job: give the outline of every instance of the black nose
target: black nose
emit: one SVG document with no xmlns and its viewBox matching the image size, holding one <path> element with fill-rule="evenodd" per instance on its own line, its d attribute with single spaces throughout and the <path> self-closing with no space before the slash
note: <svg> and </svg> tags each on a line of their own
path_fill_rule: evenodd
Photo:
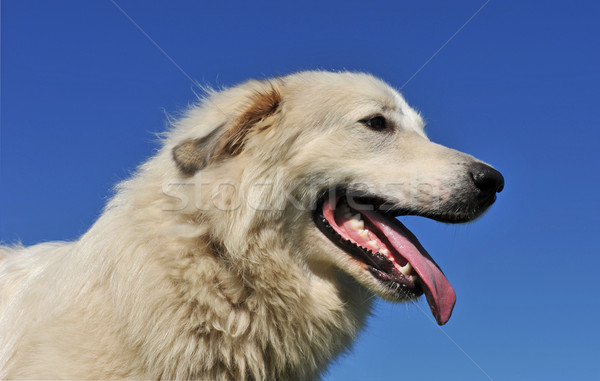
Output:
<svg viewBox="0 0 600 381">
<path fill-rule="evenodd" d="M 504 179 L 501 173 L 486 164 L 480 163 L 476 163 L 470 166 L 470 173 L 475 185 L 481 192 L 481 197 L 485 198 L 490 197 L 502 191 L 504 186 Z"/>
</svg>

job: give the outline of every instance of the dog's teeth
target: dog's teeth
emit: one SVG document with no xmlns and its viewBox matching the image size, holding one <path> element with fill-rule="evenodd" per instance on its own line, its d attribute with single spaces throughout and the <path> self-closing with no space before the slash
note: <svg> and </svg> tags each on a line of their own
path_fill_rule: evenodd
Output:
<svg viewBox="0 0 600 381">
<path fill-rule="evenodd" d="M 369 240 L 371 241 L 367 241 L 367 245 L 371 247 L 376 250 L 380 249 L 379 248 L 379 246 L 378 246 L 376 241 L 374 240 Z"/>
<path fill-rule="evenodd" d="M 382 255 L 389 256 L 390 256 L 390 251 L 387 249 L 380 249 L 379 251 Z"/>
<path fill-rule="evenodd" d="M 360 230 L 364 229 L 364 221 L 359 219 L 358 220 L 353 217 L 350 221 L 351 226 L 355 229 Z"/>
<path fill-rule="evenodd" d="M 412 267 L 409 262 L 404 266 L 400 267 L 400 270 L 403 275 L 408 276 L 410 275 L 412 271 Z"/>
<path fill-rule="evenodd" d="M 369 240 L 368 230 L 366 229 L 360 229 L 362 230 L 358 230 L 360 231 L 358 232 L 361 237 L 366 240 Z"/>
</svg>

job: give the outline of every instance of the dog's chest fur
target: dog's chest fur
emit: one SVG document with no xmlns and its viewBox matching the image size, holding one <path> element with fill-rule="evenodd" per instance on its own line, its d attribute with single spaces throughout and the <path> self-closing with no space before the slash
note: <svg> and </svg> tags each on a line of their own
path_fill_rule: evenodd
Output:
<svg viewBox="0 0 600 381">
<path fill-rule="evenodd" d="M 241 379 L 316 379 L 327 366 L 331 359 L 349 347 L 363 324 L 369 309 L 368 295 L 355 282 L 340 274 L 332 273 L 330 279 L 307 277 L 294 263 L 282 263 L 273 259 L 281 256 L 261 253 L 262 266 L 253 266 L 254 270 L 241 273 L 230 264 L 218 245 L 201 245 L 197 252 L 191 252 L 172 262 L 170 281 L 174 296 L 169 324 L 179 326 L 180 335 L 166 347 L 156 352 L 161 358 L 147 358 L 147 363 L 160 365 L 155 368 L 161 370 L 160 378 Z M 252 257 L 258 253 L 244 253 L 242 257 Z"/>
</svg>

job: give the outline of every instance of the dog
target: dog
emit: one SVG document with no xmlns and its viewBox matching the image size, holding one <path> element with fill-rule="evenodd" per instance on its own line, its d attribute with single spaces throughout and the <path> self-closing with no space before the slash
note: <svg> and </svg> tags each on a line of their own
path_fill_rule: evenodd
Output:
<svg viewBox="0 0 600 381">
<path fill-rule="evenodd" d="M 96 223 L 76 241 L 43 243 L 29 247 L 0 247 L 0 379 L 108 379 L 297 380 L 318 379 L 333 358 L 349 349 L 369 313 L 374 294 L 393 302 L 410 302 L 424 294 L 439 325 L 449 321 L 456 296 L 446 277 L 417 239 L 395 216 L 417 215 L 448 223 L 468 222 L 479 216 L 494 202 L 504 183 L 502 175 L 490 166 L 466 154 L 430 142 L 423 130 L 424 122 L 397 91 L 379 79 L 365 73 L 308 71 L 267 80 L 252 80 L 222 91 L 213 91 L 184 113 L 163 136 L 161 148 L 127 180 L 120 183 Z"/>
</svg>

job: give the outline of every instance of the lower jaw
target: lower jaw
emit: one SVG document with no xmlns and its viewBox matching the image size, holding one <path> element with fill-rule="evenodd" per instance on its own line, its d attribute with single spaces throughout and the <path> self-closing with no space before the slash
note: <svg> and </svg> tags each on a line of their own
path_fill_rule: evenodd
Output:
<svg viewBox="0 0 600 381">
<path fill-rule="evenodd" d="M 423 294 L 423 290 L 420 283 L 420 279 L 416 275 L 406 276 L 393 267 L 393 264 L 383 254 L 365 249 L 349 239 L 343 237 L 334 229 L 321 212 L 324 200 L 322 200 L 314 211 L 313 218 L 315 224 L 322 234 L 332 242 L 348 256 L 348 261 L 356 262 L 360 262 L 361 271 L 366 271 L 382 287 L 376 287 L 380 292 L 383 287 L 386 299 L 394 299 L 395 294 L 400 293 L 403 299 L 407 298 L 414 299 Z M 339 201 L 341 197 L 337 197 L 336 206 Z M 376 231 L 371 227 L 368 228 L 372 231 Z M 367 228 L 367 221 L 364 228 Z"/>
<path fill-rule="evenodd" d="M 385 299 L 391 301 L 400 301 L 398 302 L 414 300 L 424 294 L 423 290 L 420 284 L 416 282 L 405 281 L 401 282 L 395 280 L 388 274 L 379 270 L 369 266 L 368 270 L 371 276 L 384 288 L 383 292 L 379 293 L 378 294 Z"/>
</svg>

